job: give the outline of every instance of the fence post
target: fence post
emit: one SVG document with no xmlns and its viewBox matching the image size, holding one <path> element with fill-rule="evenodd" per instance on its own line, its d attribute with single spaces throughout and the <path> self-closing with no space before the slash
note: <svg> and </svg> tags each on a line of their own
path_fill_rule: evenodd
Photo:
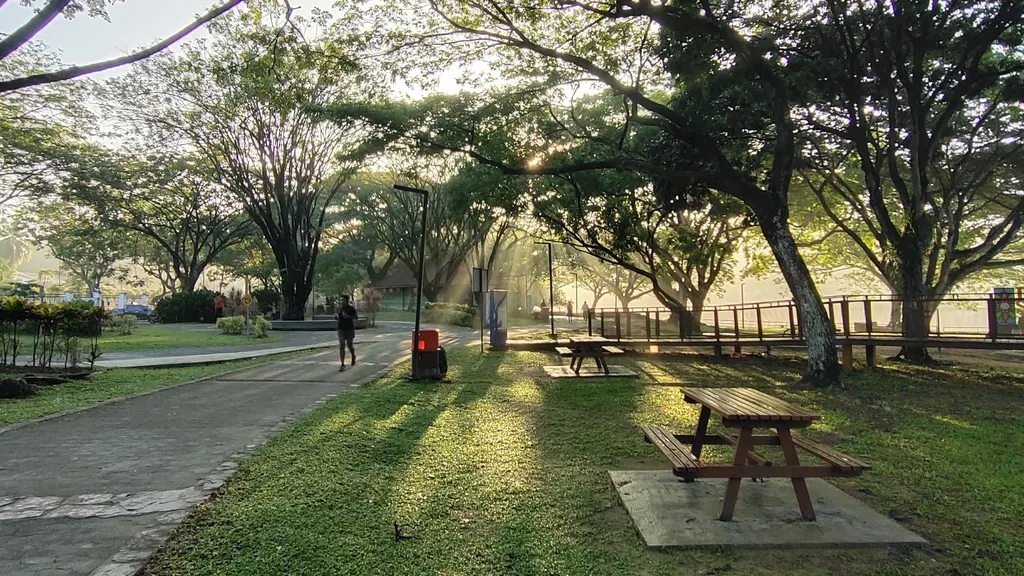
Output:
<svg viewBox="0 0 1024 576">
<path fill-rule="evenodd" d="M 994 342 L 997 338 L 998 333 L 997 324 L 997 307 L 995 299 L 990 297 L 987 301 L 988 309 L 989 336 Z"/>
<path fill-rule="evenodd" d="M 649 309 L 645 309 L 646 338 L 649 342 L 651 339 L 651 326 L 650 311 Z"/>
<path fill-rule="evenodd" d="M 734 306 L 732 310 L 733 311 L 734 333 L 737 343 L 734 347 L 734 352 L 737 356 L 742 354 L 742 348 L 738 343 L 741 336 L 740 333 L 739 312 L 738 308 Z"/>
<path fill-rule="evenodd" d="M 758 336 L 759 341 L 763 342 L 764 337 L 763 333 L 762 320 L 762 316 L 761 309 L 759 303 L 756 306 L 756 316 Z"/>
<path fill-rule="evenodd" d="M 631 319 L 632 315 L 628 308 L 625 308 L 624 311 L 626 319 L 626 335 L 627 339 L 631 338 Z M 620 333 L 621 335 L 621 330 Z"/>
<path fill-rule="evenodd" d="M 586 315 L 588 336 L 593 336 L 593 324 L 592 320 L 593 316 L 592 311 L 588 310 Z"/>
<path fill-rule="evenodd" d="M 655 337 L 660 339 L 660 311 L 656 310 L 655 313 Z"/>
<path fill-rule="evenodd" d="M 869 336 L 872 334 L 873 325 L 871 305 L 870 299 L 866 298 L 864 301 L 864 309 L 866 325 L 866 329 Z"/>
<path fill-rule="evenodd" d="M 716 341 L 720 341 L 720 335 L 719 312 L 717 306 L 713 309 L 714 315 L 714 332 Z"/>
<path fill-rule="evenodd" d="M 605 310 L 602 309 L 600 319 L 600 325 L 601 337 L 607 337 L 605 329 Z"/>
<path fill-rule="evenodd" d="M 616 308 L 615 313 L 616 340 L 621 340 L 621 316 L 620 311 Z"/>
<path fill-rule="evenodd" d="M 845 337 L 848 338 L 850 337 L 850 313 L 849 302 L 844 299 L 841 303 L 840 308 L 841 308 L 843 332 Z"/>
</svg>

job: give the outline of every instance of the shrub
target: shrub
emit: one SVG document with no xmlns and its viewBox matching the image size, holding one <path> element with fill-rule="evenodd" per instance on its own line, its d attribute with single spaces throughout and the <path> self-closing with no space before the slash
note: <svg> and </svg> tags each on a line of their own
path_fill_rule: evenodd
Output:
<svg viewBox="0 0 1024 576">
<path fill-rule="evenodd" d="M 246 324 L 244 316 L 230 316 L 219 318 L 216 323 L 216 327 L 226 334 L 240 334 L 244 331 Z"/>
<path fill-rule="evenodd" d="M 0 398 L 10 399 L 19 398 L 25 398 L 36 394 L 37 390 L 35 384 L 27 381 L 22 377 L 17 375 L 2 375 L 0 378 Z"/>
<path fill-rule="evenodd" d="M 470 313 L 458 310 L 450 309 L 431 308 L 424 311 L 423 316 L 423 320 L 428 323 L 443 324 L 465 327 L 474 327 L 474 316 Z"/>
<path fill-rule="evenodd" d="M 281 295 L 279 291 L 271 288 L 264 288 L 252 291 L 252 294 L 256 301 L 259 310 L 261 314 L 270 314 L 274 310 L 281 300 Z"/>
<path fill-rule="evenodd" d="M 428 302 L 425 306 L 425 310 L 449 310 L 461 312 L 471 315 L 475 315 L 477 312 L 476 306 L 470 305 L 446 302 Z"/>
<path fill-rule="evenodd" d="M 109 317 L 103 321 L 103 325 L 104 329 L 116 331 L 120 335 L 125 336 L 130 335 L 138 328 L 138 320 L 135 316 L 129 315 L 121 315 L 117 316 Z"/>
<path fill-rule="evenodd" d="M 271 322 L 262 317 L 257 317 L 252 327 L 254 337 L 261 338 L 267 337 L 268 333 L 272 326 Z"/>
<path fill-rule="evenodd" d="M 195 322 L 212 323 L 215 318 L 215 313 L 213 300 L 216 294 L 210 290 L 202 289 L 191 292 L 184 292 L 167 296 L 161 299 L 156 306 L 156 311 L 162 323 L 172 323 Z"/>
</svg>

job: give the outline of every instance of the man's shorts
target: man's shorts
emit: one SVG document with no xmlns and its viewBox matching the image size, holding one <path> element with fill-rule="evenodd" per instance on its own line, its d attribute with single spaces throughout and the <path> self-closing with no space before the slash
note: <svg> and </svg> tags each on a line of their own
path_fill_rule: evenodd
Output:
<svg viewBox="0 0 1024 576">
<path fill-rule="evenodd" d="M 338 337 L 340 342 L 354 342 L 355 331 L 353 330 L 338 330 Z"/>
</svg>

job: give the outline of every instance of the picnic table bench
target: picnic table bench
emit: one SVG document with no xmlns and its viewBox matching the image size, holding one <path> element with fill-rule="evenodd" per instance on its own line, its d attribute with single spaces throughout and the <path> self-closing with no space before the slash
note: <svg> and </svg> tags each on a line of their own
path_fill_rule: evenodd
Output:
<svg viewBox="0 0 1024 576">
<path fill-rule="evenodd" d="M 611 341 L 603 337 L 586 337 L 574 337 L 569 339 L 570 347 L 556 347 L 555 351 L 563 358 L 571 358 L 570 368 L 575 374 L 579 375 L 584 360 L 590 358 L 594 359 L 598 369 L 603 371 L 606 375 L 610 373 L 606 357 L 624 354 L 622 349 L 610 345 Z"/>
<path fill-rule="evenodd" d="M 851 477 L 871 468 L 864 462 L 797 434 L 792 429 L 807 427 L 821 416 L 756 390 L 748 388 L 687 388 L 682 391 L 685 402 L 702 405 L 695 432 L 691 435 L 675 435 L 658 426 L 642 426 L 645 440 L 655 445 L 673 466 L 673 473 L 688 482 L 701 478 L 728 478 L 720 520 L 727 521 L 732 518 L 742 478 L 782 477 L 791 479 L 802 516 L 805 520 L 816 520 L 805 477 Z M 706 463 L 700 459 L 704 445 L 730 445 L 736 448 L 731 464 Z M 754 446 L 781 446 L 785 464 L 777 465 L 754 452 Z M 721 433 L 708 434 L 707 427 L 712 414 L 720 416 L 723 427 L 738 429 L 738 436 Z M 824 464 L 819 465 L 800 464 L 797 448 L 817 456 Z M 758 427 L 775 432 L 760 436 L 753 433 Z"/>
</svg>

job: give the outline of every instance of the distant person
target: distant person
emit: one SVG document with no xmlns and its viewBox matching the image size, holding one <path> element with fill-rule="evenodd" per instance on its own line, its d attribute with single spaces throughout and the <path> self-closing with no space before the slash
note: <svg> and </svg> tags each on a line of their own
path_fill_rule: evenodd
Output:
<svg viewBox="0 0 1024 576">
<path fill-rule="evenodd" d="M 573 310 L 573 303 L 569 300 L 566 305 L 566 314 L 568 322 L 570 323 L 572 322 Z"/>
<path fill-rule="evenodd" d="M 337 317 L 338 321 L 337 327 L 340 349 L 340 366 L 339 371 L 345 371 L 345 352 L 347 347 L 351 354 L 352 359 L 351 364 L 353 367 L 356 363 L 356 354 L 354 348 L 355 322 L 357 318 L 357 310 L 351 305 L 349 296 L 345 295 L 341 297 L 338 315 Z"/>
<path fill-rule="evenodd" d="M 223 317 L 224 309 L 224 299 L 222 295 L 218 293 L 214 298 L 215 318 L 219 318 Z"/>
<path fill-rule="evenodd" d="M 585 320 L 589 319 L 590 309 L 588 304 L 585 300 L 583 304 L 582 303 L 581 311 L 583 319 Z"/>
</svg>

